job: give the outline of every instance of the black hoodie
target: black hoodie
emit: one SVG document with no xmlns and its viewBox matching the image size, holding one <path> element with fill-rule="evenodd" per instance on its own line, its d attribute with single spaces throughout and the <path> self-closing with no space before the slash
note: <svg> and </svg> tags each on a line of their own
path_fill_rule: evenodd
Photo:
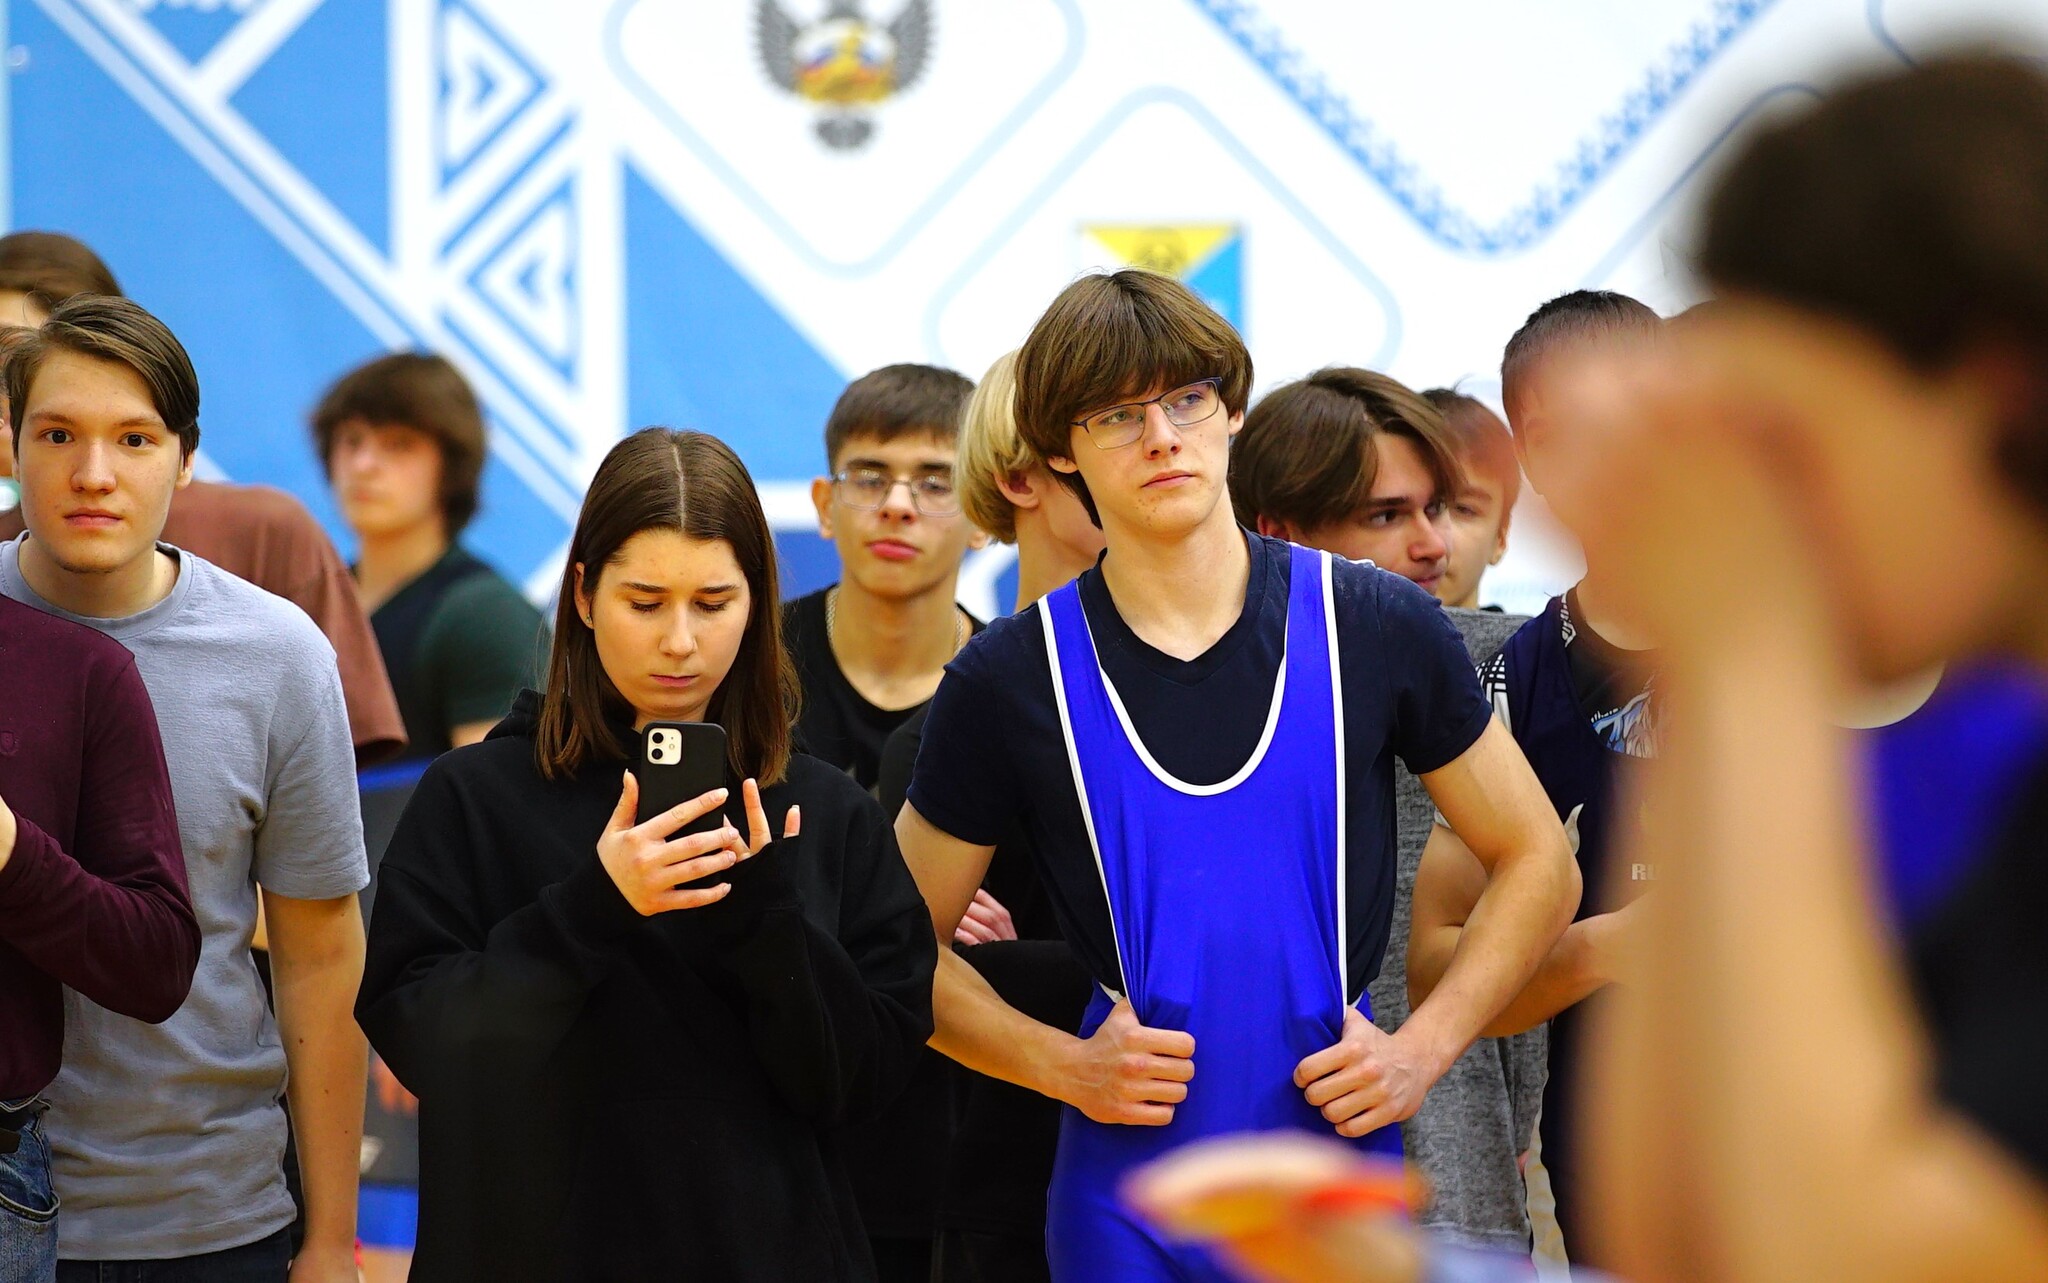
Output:
<svg viewBox="0 0 2048 1283">
<path fill-rule="evenodd" d="M 776 830 L 790 804 L 802 806 L 800 837 L 776 842 L 732 870 L 733 892 L 714 905 L 643 918 L 625 902 L 594 851 L 621 790 L 623 762 L 594 762 L 571 780 L 547 782 L 533 764 L 538 695 L 527 691 L 484 743 L 441 756 L 422 778 L 385 855 L 357 1016 L 377 1051 L 421 1101 L 420 1220 L 413 1280 L 867 1281 L 875 1274 L 832 1138 L 835 1126 L 875 1113 L 901 1089 L 931 1031 L 930 996 L 937 951 L 928 915 L 879 806 L 844 773 L 801 754 L 763 800 Z"/>
</svg>

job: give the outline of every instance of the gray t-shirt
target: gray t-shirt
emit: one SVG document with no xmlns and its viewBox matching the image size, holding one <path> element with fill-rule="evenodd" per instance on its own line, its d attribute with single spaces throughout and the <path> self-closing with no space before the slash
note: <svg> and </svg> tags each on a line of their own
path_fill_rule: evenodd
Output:
<svg viewBox="0 0 2048 1283">
<path fill-rule="evenodd" d="M 1530 1145 L 1544 1085 L 1547 1027 L 1503 1039 L 1480 1038 L 1432 1088 L 1419 1112 L 1403 1126 L 1404 1149 L 1432 1185 L 1433 1200 L 1418 1216 L 1419 1223 L 1478 1245 L 1522 1252 L 1530 1250 L 1530 1226 L 1518 1157 Z M 1409 1015 L 1406 969 L 1413 892 L 1421 853 L 1436 814 L 1423 784 L 1396 764 L 1397 894 L 1387 952 L 1379 977 L 1369 988 L 1377 1025 L 1391 1034 Z M 1492 657 L 1527 617 L 1475 610 L 1445 609 L 1460 632 L 1476 667 Z"/>
<path fill-rule="evenodd" d="M 299 608 L 192 555 L 159 545 L 181 561 L 177 584 L 164 600 L 136 615 L 110 621 L 71 615 L 36 596 L 19 573 L 20 539 L 0 546 L 0 594 L 103 631 L 131 650 L 156 709 L 203 947 L 189 998 L 173 1019 L 157 1027 L 116 1015 L 67 991 L 64 1066 L 45 1096 L 60 1198 L 60 1254 L 67 1259 L 164 1259 L 218 1251 L 263 1239 L 291 1222 L 294 1212 L 284 1181 L 286 1059 L 250 949 L 260 886 L 282 896 L 318 900 L 353 895 L 367 884 L 351 738 L 333 649 Z"/>
</svg>

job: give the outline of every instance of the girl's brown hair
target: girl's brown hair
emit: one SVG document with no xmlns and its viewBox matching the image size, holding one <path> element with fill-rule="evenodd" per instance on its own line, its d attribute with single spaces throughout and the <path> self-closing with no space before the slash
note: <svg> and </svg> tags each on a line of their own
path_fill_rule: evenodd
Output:
<svg viewBox="0 0 2048 1283">
<path fill-rule="evenodd" d="M 577 565 L 583 565 L 590 589 L 632 536 L 648 530 L 674 531 L 692 540 L 728 542 L 749 588 L 750 613 L 737 655 L 705 712 L 727 732 L 731 770 L 766 785 L 781 780 L 790 757 L 799 686 L 780 636 L 779 572 L 772 537 L 754 483 L 738 457 L 721 440 L 699 432 L 649 426 L 616 443 L 600 465 L 587 490 L 566 558 L 535 746 L 537 770 L 548 780 L 571 777 L 595 759 L 625 759 L 627 750 L 606 720 L 626 710 L 625 701 L 601 666 L 592 629 L 577 610 Z"/>
</svg>

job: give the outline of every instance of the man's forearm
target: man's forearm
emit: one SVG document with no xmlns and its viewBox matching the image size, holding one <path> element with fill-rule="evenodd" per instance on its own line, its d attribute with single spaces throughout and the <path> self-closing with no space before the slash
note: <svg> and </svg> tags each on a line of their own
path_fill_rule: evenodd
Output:
<svg viewBox="0 0 2048 1283">
<path fill-rule="evenodd" d="M 967 1068 L 1057 1099 L 1066 1099 L 1060 1074 L 1065 1052 L 1080 1044 L 1076 1037 L 1035 1020 L 1006 1003 L 972 966 L 942 943 L 934 985 L 934 1033 L 929 1045 Z"/>
<path fill-rule="evenodd" d="M 280 938 L 271 954 L 277 1010 L 289 1071 L 288 1103 L 298 1149 L 306 1211 L 306 1238 L 309 1246 L 348 1247 L 354 1240 L 368 1045 L 352 1014 L 363 963 L 360 920 L 355 920 L 355 947 L 344 942 L 296 958 L 301 943 Z"/>
<path fill-rule="evenodd" d="M 1543 959 L 1529 981 L 1483 1029 L 1483 1037 L 1503 1037 L 1525 1032 L 1558 1015 L 1607 985 L 1611 980 L 1602 964 L 1598 938 L 1611 924 L 1611 915 L 1598 915 L 1571 923 Z"/>
<path fill-rule="evenodd" d="M 1561 940 L 1578 902 L 1579 876 L 1576 864 L 1564 850 L 1554 853 L 1535 848 L 1498 859 L 1486 888 L 1464 926 L 1443 977 L 1396 1035 L 1429 1046 L 1446 1066 L 1484 1032 L 1491 1032 Z"/>
</svg>

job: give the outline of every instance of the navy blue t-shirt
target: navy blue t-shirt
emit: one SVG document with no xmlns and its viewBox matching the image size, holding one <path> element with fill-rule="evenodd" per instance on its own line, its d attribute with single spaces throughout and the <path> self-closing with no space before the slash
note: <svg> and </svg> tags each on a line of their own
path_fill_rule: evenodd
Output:
<svg viewBox="0 0 2048 1283">
<path fill-rule="evenodd" d="M 927 821 L 961 841 L 993 846 L 1019 825 L 1030 835 L 1047 892 L 1070 945 L 1102 985 L 1123 992 L 1105 891 L 1081 812 L 1052 684 L 1039 609 L 1036 605 L 990 625 L 949 666 L 929 712 L 907 798 Z M 1450 763 L 1474 743 L 1492 716 L 1460 637 L 1433 597 L 1400 576 L 1339 559 L 1334 562 L 1334 591 L 1346 737 L 1349 964 L 1355 999 L 1379 969 L 1388 937 L 1395 887 L 1394 758 L 1419 776 Z M 1247 533 L 1252 558 L 1245 603 L 1237 621 L 1206 653 L 1189 662 L 1170 657 L 1140 640 L 1118 614 L 1098 567 L 1080 576 L 1080 596 L 1102 665 L 1148 750 L 1166 771 L 1193 784 L 1217 783 L 1235 774 L 1253 753 L 1264 728 L 1284 650 L 1290 572 L 1288 543 Z"/>
</svg>

